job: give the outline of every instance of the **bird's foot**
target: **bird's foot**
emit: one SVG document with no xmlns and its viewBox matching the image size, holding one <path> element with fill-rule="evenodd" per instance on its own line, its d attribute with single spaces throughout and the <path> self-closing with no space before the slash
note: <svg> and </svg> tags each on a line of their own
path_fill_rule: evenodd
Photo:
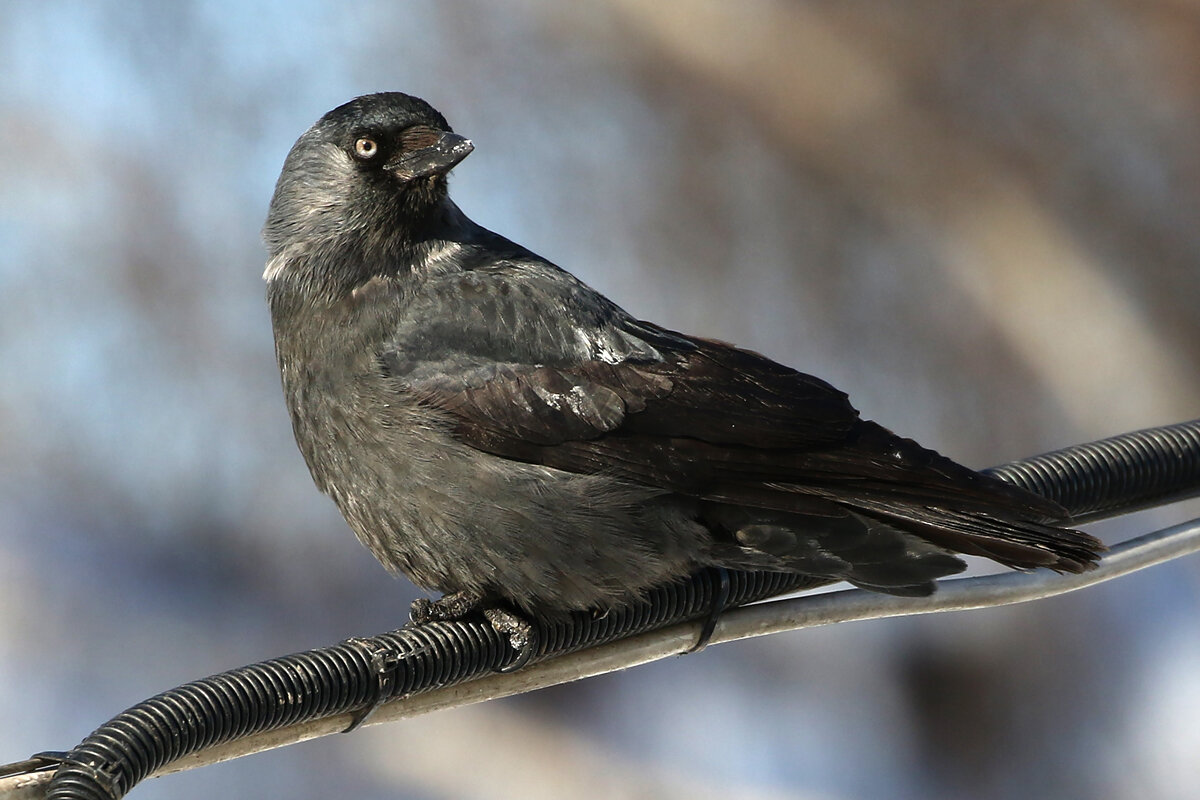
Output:
<svg viewBox="0 0 1200 800">
<path fill-rule="evenodd" d="M 462 591 L 445 595 L 436 601 L 425 598 L 414 600 L 410 607 L 410 619 L 415 626 L 436 621 L 458 621 L 480 609 L 482 602 L 482 596 Z"/>
<path fill-rule="evenodd" d="M 508 609 L 498 606 L 485 606 L 481 596 L 465 592 L 454 592 L 434 601 L 427 598 L 420 598 L 411 603 L 410 618 L 413 624 L 418 625 L 436 621 L 458 621 L 476 613 L 481 613 L 497 633 L 506 638 L 517 654 L 513 661 L 497 671 L 504 672 L 514 672 L 526 666 L 537 652 L 539 641 L 537 631 L 530 621 Z"/>
<path fill-rule="evenodd" d="M 540 642 L 537 630 L 530 621 L 505 608 L 491 607 L 483 610 L 484 616 L 498 633 L 507 637 L 510 645 L 517 653 L 513 661 L 497 671 L 503 673 L 515 672 L 525 667 L 536 653 Z"/>
<path fill-rule="evenodd" d="M 729 573 L 726 568 L 718 567 L 716 571 L 719 582 L 710 608 L 696 643 L 688 650 L 687 654 L 697 653 L 707 647 L 720 616 L 727 607 L 731 590 Z"/>
</svg>

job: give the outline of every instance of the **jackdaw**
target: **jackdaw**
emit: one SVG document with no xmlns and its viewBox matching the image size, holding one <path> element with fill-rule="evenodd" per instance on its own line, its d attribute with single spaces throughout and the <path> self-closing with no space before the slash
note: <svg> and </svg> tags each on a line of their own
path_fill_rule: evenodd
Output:
<svg viewBox="0 0 1200 800">
<path fill-rule="evenodd" d="M 965 568 L 955 553 L 985 556 L 1010 567 L 1078 572 L 1093 566 L 1103 546 L 1092 536 L 1062 527 L 1066 512 L 1052 502 L 973 471 L 859 416 L 842 391 L 754 352 L 640 321 L 569 273 L 467 218 L 447 195 L 447 173 L 474 149 L 426 102 L 400 92 L 358 97 L 323 116 L 291 149 L 278 180 L 263 234 L 270 255 L 265 270 L 278 362 L 296 439 L 317 486 L 332 498 L 355 533 L 385 567 L 444 597 L 414 604 L 414 620 L 445 619 L 506 607 L 533 616 L 624 605 L 653 587 L 707 567 L 788 572 L 896 595 L 928 595 L 937 579 Z"/>
</svg>

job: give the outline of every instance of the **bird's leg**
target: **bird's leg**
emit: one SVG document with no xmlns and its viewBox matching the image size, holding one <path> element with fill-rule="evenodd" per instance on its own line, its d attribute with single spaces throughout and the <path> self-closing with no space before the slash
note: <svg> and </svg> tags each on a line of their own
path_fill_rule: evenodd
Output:
<svg viewBox="0 0 1200 800">
<path fill-rule="evenodd" d="M 478 610 L 482 603 L 482 595 L 461 591 L 445 595 L 434 602 L 426 597 L 414 600 L 410 608 L 410 620 L 417 625 L 435 621 L 457 621 Z"/>
<path fill-rule="evenodd" d="M 413 624 L 418 625 L 436 621 L 458 621 L 474 613 L 481 613 L 497 633 L 507 638 L 510 645 L 517 653 L 516 659 L 498 671 L 503 672 L 512 672 L 523 668 L 536 653 L 539 642 L 537 632 L 531 622 L 506 608 L 498 606 L 485 606 L 482 595 L 461 591 L 445 595 L 436 601 L 421 597 L 411 603 L 410 618 Z"/>
<path fill-rule="evenodd" d="M 720 616 L 727 606 L 730 593 L 730 578 L 728 570 L 723 567 L 717 567 L 716 571 L 719 583 L 707 616 L 696 643 L 686 653 L 691 654 L 699 652 L 707 646 Z"/>
</svg>

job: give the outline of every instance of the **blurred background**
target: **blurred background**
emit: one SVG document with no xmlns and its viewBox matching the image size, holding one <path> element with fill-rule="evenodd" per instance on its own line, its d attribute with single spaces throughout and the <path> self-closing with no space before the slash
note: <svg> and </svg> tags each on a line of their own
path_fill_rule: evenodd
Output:
<svg viewBox="0 0 1200 800">
<path fill-rule="evenodd" d="M 453 195 L 469 216 L 563 265 L 647 320 L 754 348 L 845 388 L 865 415 L 977 468 L 1112 434 L 1200 416 L 1200 4 L 1188 0 L 816 2 L 685 0 L 337 2 L 42 2 L 0 1 L 0 763 L 72 745 L 115 713 L 158 691 L 229 667 L 400 626 L 416 589 L 383 573 L 312 484 L 292 440 L 274 365 L 258 235 L 277 173 L 292 142 L 325 111 L 363 92 L 398 89 L 428 98 L 478 149 L 454 172 Z M 1189 558 L 1066 597 L 1006 609 L 836 626 L 732 645 L 537 694 L 378 727 L 148 782 L 135 798 L 283 797 L 436 798 L 1195 798 L 1200 787 L 1200 559 Z M 1195 502 L 1095 526 L 1110 543 L 1199 514 Z"/>
</svg>

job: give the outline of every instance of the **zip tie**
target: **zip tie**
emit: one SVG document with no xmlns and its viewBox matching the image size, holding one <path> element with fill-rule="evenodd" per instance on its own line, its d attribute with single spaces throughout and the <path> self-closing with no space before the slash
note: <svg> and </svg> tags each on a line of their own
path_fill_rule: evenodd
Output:
<svg viewBox="0 0 1200 800">
<path fill-rule="evenodd" d="M 401 655 L 395 648 L 382 645 L 375 639 L 354 637 L 346 640 L 345 644 L 360 648 L 367 653 L 371 673 L 375 679 L 371 686 L 371 690 L 365 705 L 355 713 L 349 725 L 341 732 L 349 733 L 362 726 L 380 705 L 389 699 L 396 683 L 396 670 L 401 660 Z M 414 655 L 419 650 L 406 655 Z"/>
</svg>

